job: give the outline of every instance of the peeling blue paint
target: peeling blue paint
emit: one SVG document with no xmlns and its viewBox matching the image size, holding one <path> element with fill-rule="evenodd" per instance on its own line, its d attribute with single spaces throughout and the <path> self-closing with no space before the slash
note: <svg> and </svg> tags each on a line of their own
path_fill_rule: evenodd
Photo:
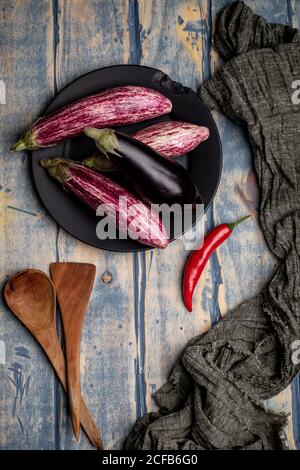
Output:
<svg viewBox="0 0 300 470">
<path fill-rule="evenodd" d="M 133 272 L 134 304 L 135 326 L 136 344 L 140 346 L 137 349 L 137 356 L 135 360 L 136 386 L 136 414 L 138 418 L 146 413 L 146 387 L 144 370 L 145 360 L 145 300 L 146 278 L 146 253 L 133 253 Z M 129 0 L 128 15 L 128 23 L 130 43 L 130 49 L 129 64 L 140 64 L 142 57 L 142 33 L 145 36 L 139 21 L 139 6 L 137 0 Z M 141 263 L 141 281 L 139 284 L 139 259 Z"/>
<path fill-rule="evenodd" d="M 135 330 L 137 349 L 137 356 L 135 360 L 136 380 L 136 411 L 137 417 L 143 416 L 146 412 L 146 387 L 144 370 L 145 362 L 145 300 L 146 278 L 146 256 L 145 252 L 133 254 L 134 259 L 133 268 L 134 302 L 135 324 Z M 141 281 L 139 284 L 139 258 L 141 262 Z"/>
<path fill-rule="evenodd" d="M 296 448 L 300 450 L 300 405 L 299 407 L 300 401 L 300 375 L 298 374 L 293 381 L 291 385 L 292 395 L 292 407 L 293 427 L 293 431 L 295 442 Z"/>
<path fill-rule="evenodd" d="M 192 47 L 198 51 L 199 49 L 199 39 L 200 35 L 204 41 L 208 36 L 208 27 L 207 23 L 205 19 L 200 19 L 202 20 L 192 21 L 188 21 L 183 30 L 184 31 L 188 33 L 187 40 L 191 43 Z"/>
<path fill-rule="evenodd" d="M 23 209 L 13 206 L 9 205 L 5 206 L 9 209 L 13 210 L 29 215 L 36 217 L 37 215 L 36 213 Z"/>
<path fill-rule="evenodd" d="M 29 350 L 25 347 L 21 346 L 17 346 L 19 347 L 15 347 L 15 354 L 18 356 L 23 357 L 27 359 L 30 359 L 30 354 Z"/>
<path fill-rule="evenodd" d="M 53 26 L 53 53 L 54 75 L 54 93 L 56 94 L 58 90 L 57 81 L 56 76 L 57 78 L 57 51 L 60 39 L 59 36 L 59 23 L 58 19 L 60 11 L 59 8 L 58 0 L 52 0 L 52 4 Z"/>
<path fill-rule="evenodd" d="M 17 404 L 22 405 L 23 397 L 27 395 L 29 389 L 30 377 L 30 372 L 26 379 L 23 365 L 15 361 L 8 369 L 12 372 L 12 376 L 8 376 L 8 378 L 13 385 L 15 389 L 15 395 L 12 408 L 12 416 L 16 416 Z"/>
<path fill-rule="evenodd" d="M 53 82 L 54 92 L 56 95 L 58 91 L 57 74 L 57 54 L 58 46 L 60 41 L 59 28 L 59 17 L 60 13 L 59 4 L 58 0 L 52 0 L 53 29 L 53 61 L 54 67 Z M 62 391 L 58 379 L 54 373 L 54 446 L 56 450 L 60 450 L 61 446 L 60 431 L 60 426 L 61 406 L 62 396 L 61 398 Z M 59 244 L 60 226 L 56 223 L 56 235 L 55 244 L 56 258 L 56 262 L 59 262 Z M 61 341 L 61 335 L 59 323 L 59 316 L 57 308 L 56 317 L 56 323 L 57 333 Z"/>
<path fill-rule="evenodd" d="M 20 426 L 22 434 L 24 434 L 24 427 L 22 422 L 18 415 L 16 417 Z"/>
<path fill-rule="evenodd" d="M 201 20 L 197 22 L 197 27 L 202 35 L 202 64 L 203 80 L 207 80 L 211 75 L 211 63 L 212 23 L 212 4 L 211 0 L 208 0 L 208 7 L 207 20 Z M 212 302 L 210 307 L 209 307 L 212 325 L 216 324 L 221 319 L 221 315 L 218 301 L 219 287 L 223 283 L 221 275 L 221 267 L 218 260 L 217 254 L 213 253 L 210 259 L 210 264 L 211 268 L 213 289 L 212 294 Z M 215 226 L 214 215 L 214 202 L 206 214 L 207 220 L 208 230 L 211 230 Z"/>
<path fill-rule="evenodd" d="M 148 275 L 149 277 L 152 268 L 153 258 L 153 250 L 151 250 L 150 255 L 150 259 L 149 268 Z"/>
<path fill-rule="evenodd" d="M 293 18 L 294 14 L 292 5 L 291 0 L 287 0 L 287 23 L 291 26 L 293 26 Z"/>
<path fill-rule="evenodd" d="M 197 38 L 199 33 L 203 35 L 207 29 L 207 25 L 206 20 L 201 20 L 203 19 L 194 21 L 188 20 L 183 30 L 187 32 L 192 32 L 197 33 Z"/>
<path fill-rule="evenodd" d="M 213 30 L 212 21 L 212 4 L 211 0 L 208 0 L 207 15 L 207 21 L 201 20 L 206 24 L 202 33 L 202 50 L 203 48 L 202 60 L 203 80 L 209 79 L 211 75 L 211 60 L 212 38 L 212 28 Z"/>
<path fill-rule="evenodd" d="M 130 45 L 130 49 L 129 64 L 140 64 L 142 56 L 141 34 L 142 28 L 139 22 L 139 6 L 137 0 L 129 0 L 128 11 L 128 24 Z"/>
</svg>

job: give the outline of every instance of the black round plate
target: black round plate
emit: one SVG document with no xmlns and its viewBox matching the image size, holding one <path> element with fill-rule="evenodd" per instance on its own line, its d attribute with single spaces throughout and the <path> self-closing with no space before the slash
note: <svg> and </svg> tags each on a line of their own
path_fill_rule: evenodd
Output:
<svg viewBox="0 0 300 470">
<path fill-rule="evenodd" d="M 118 65 L 102 68 L 89 73 L 77 79 L 63 89 L 53 100 L 47 108 L 44 114 L 49 114 L 77 99 L 96 93 L 102 90 L 118 86 L 131 85 L 145 86 L 156 90 L 168 97 L 173 102 L 173 109 L 170 115 L 128 126 L 118 127 L 123 132 L 130 133 L 154 123 L 165 120 L 178 120 L 185 121 L 208 127 L 210 131 L 210 138 L 187 155 L 178 158 L 179 162 L 186 168 L 197 187 L 203 199 L 206 211 L 212 201 L 219 183 L 222 167 L 222 151 L 218 130 L 210 113 L 199 97 L 191 90 L 172 80 L 164 73 L 154 68 L 132 65 Z M 89 210 L 60 187 L 39 164 L 40 159 L 62 157 L 77 160 L 81 160 L 95 150 L 91 140 L 83 136 L 63 141 L 56 146 L 43 149 L 39 149 L 32 152 L 32 169 L 34 181 L 41 200 L 55 221 L 74 237 L 88 244 L 98 248 L 114 251 L 130 252 L 147 250 L 151 248 L 130 239 L 125 240 L 119 239 L 113 240 L 109 239 L 101 240 L 96 237 L 96 225 L 99 220 L 93 212 Z"/>
</svg>

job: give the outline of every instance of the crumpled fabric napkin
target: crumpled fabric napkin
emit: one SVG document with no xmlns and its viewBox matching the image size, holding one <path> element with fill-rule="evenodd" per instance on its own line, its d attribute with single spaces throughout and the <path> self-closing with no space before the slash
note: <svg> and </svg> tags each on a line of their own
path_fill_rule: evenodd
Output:
<svg viewBox="0 0 300 470">
<path fill-rule="evenodd" d="M 262 400 L 272 397 L 288 386 L 300 368 L 292 362 L 292 343 L 300 338 L 300 197 L 299 193 L 300 155 L 300 105 L 292 102 L 293 82 L 300 79 L 300 39 L 297 31 L 286 26 L 269 24 L 262 18 L 256 15 L 242 2 L 235 2 L 223 10 L 219 16 L 215 41 L 216 47 L 227 62 L 200 90 L 201 97 L 210 108 L 219 110 L 247 127 L 253 151 L 253 159 L 260 189 L 260 224 L 269 247 L 278 260 L 279 267 L 270 282 L 258 296 L 238 306 L 208 332 L 193 339 L 182 352 L 167 382 L 154 396 L 160 412 L 147 414 L 136 423 L 126 441 L 125 449 L 169 450 L 206 449 L 278 449 L 284 446 L 280 435 L 287 418 L 270 413 L 263 407 Z"/>
</svg>

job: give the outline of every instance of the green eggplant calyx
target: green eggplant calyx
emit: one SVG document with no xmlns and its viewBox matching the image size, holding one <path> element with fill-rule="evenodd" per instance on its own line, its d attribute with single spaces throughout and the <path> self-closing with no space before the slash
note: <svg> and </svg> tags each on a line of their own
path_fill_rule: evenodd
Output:
<svg viewBox="0 0 300 470">
<path fill-rule="evenodd" d="M 121 155 L 119 154 L 120 148 L 117 135 L 114 130 L 110 129 L 85 128 L 84 131 L 85 135 L 95 140 L 95 143 L 98 149 L 108 158 L 110 158 L 108 154 L 112 154 L 116 155 L 120 157 Z"/>
<path fill-rule="evenodd" d="M 71 165 L 75 163 L 70 161 L 62 159 L 56 158 L 54 159 L 41 159 L 40 162 L 41 166 L 47 169 L 49 173 L 52 177 L 56 179 L 62 184 L 69 179 L 68 170 Z"/>
<path fill-rule="evenodd" d="M 97 154 L 90 157 L 89 157 L 83 161 L 83 164 L 88 167 L 94 169 L 98 171 L 104 171 L 108 172 L 111 171 L 115 171 L 117 168 L 115 166 L 105 155 L 101 154 Z"/>
<path fill-rule="evenodd" d="M 19 151 L 26 150 L 27 148 L 25 141 L 23 139 L 19 139 L 15 144 L 10 147 L 10 151 L 16 152 Z"/>
<path fill-rule="evenodd" d="M 30 130 L 20 138 L 15 144 L 10 147 L 10 151 L 17 152 L 17 151 L 28 150 L 33 150 L 38 148 L 39 147 L 33 138 L 32 131 Z"/>
</svg>

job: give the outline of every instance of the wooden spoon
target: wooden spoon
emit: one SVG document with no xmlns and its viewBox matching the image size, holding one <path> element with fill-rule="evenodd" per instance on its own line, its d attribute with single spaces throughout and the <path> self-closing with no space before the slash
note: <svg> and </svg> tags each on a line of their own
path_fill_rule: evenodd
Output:
<svg viewBox="0 0 300 470">
<path fill-rule="evenodd" d="M 67 391 L 66 371 L 65 360 L 57 335 L 55 322 L 56 306 L 56 298 L 54 285 L 49 277 L 42 271 L 34 269 L 28 269 L 19 272 L 10 279 L 6 284 L 4 290 L 4 296 L 8 306 L 14 314 L 27 328 L 32 333 L 43 349 L 48 357 L 60 380 L 65 391 Z M 95 423 L 82 397 L 81 396 L 80 409 L 80 419 L 83 427 L 92 444 L 99 449 L 104 449 L 99 432 Z"/>
<path fill-rule="evenodd" d="M 68 392 L 74 433 L 78 440 L 80 431 L 80 399 L 81 395 L 80 372 L 80 342 L 84 318 L 92 290 L 96 271 L 96 267 L 92 264 L 84 263 L 61 262 L 63 263 L 52 263 L 50 266 L 50 273 L 54 284 L 61 313 L 64 331 L 66 351 L 67 375 Z"/>
</svg>

